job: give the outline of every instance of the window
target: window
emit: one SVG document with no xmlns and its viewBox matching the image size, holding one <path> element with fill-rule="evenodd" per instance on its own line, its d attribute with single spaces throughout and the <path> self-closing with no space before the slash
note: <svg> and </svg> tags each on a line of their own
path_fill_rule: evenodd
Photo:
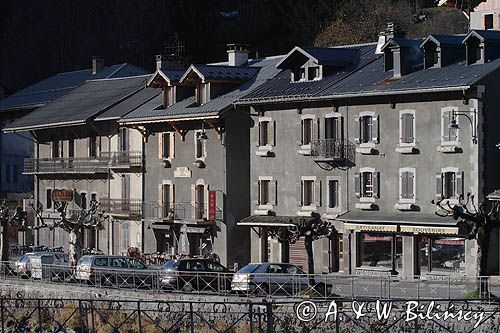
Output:
<svg viewBox="0 0 500 333">
<path fill-rule="evenodd" d="M 205 159 L 206 155 L 205 144 L 206 144 L 205 140 L 202 139 L 201 136 L 203 132 L 201 131 L 196 131 L 194 136 L 195 140 L 195 157 L 197 160 L 201 160 Z"/>
<path fill-rule="evenodd" d="M 463 172 L 459 172 L 457 168 L 445 168 L 441 172 L 436 174 L 436 200 L 447 199 L 458 199 L 462 198 L 464 193 Z"/>
<path fill-rule="evenodd" d="M 175 148 L 175 133 L 173 132 L 166 132 L 162 133 L 159 133 L 158 139 L 159 147 L 158 154 L 159 152 L 159 159 L 165 160 L 163 159 L 169 159 L 169 160 L 174 158 Z"/>
<path fill-rule="evenodd" d="M 442 139 L 441 140 L 442 144 L 458 144 L 458 128 L 452 127 L 452 121 L 453 119 L 458 126 L 458 117 L 453 115 L 454 109 L 449 107 L 447 107 L 442 109 L 441 114 L 442 117 L 441 126 Z"/>
<path fill-rule="evenodd" d="M 372 112 L 362 112 L 359 117 L 355 118 L 356 124 L 356 130 L 355 143 L 366 144 L 378 143 L 379 121 L 378 117 Z"/>
<path fill-rule="evenodd" d="M 81 193 L 80 194 L 81 199 L 80 203 L 80 207 L 83 209 L 87 209 L 87 193 L 83 192 Z"/>
<path fill-rule="evenodd" d="M 316 66 L 312 66 L 314 67 L 308 67 L 308 80 L 311 81 L 316 79 L 320 79 L 320 68 Z"/>
<path fill-rule="evenodd" d="M 259 146 L 264 146 L 269 144 L 269 122 L 267 121 L 262 121 L 260 122 L 259 123 Z"/>
<path fill-rule="evenodd" d="M 63 149 L 62 142 L 58 140 L 53 140 L 51 143 L 51 152 L 52 158 L 58 158 L 63 157 Z"/>
<path fill-rule="evenodd" d="M 143 263 L 136 259 L 127 258 L 127 263 L 128 261 L 129 268 L 136 269 L 145 269 L 145 265 Z"/>
<path fill-rule="evenodd" d="M 104 257 L 105 258 L 96 257 L 94 261 L 94 265 L 100 267 L 107 267 L 108 265 L 108 258 Z"/>
<path fill-rule="evenodd" d="M 205 208 L 206 202 L 205 197 L 207 194 L 207 187 L 203 184 L 198 184 L 194 186 L 194 202 L 193 206 L 194 212 L 194 219 L 199 220 L 203 219 L 205 216 Z"/>
<path fill-rule="evenodd" d="M 483 16 L 484 24 L 484 30 L 486 30 L 493 29 L 494 26 L 493 21 L 493 14 L 486 14 Z"/>
<path fill-rule="evenodd" d="M 118 150 L 121 151 L 128 151 L 129 149 L 129 130 L 126 128 L 121 128 L 119 129 L 118 140 Z"/>
<path fill-rule="evenodd" d="M 379 198 L 379 173 L 372 168 L 361 168 L 359 173 L 355 173 L 355 193 L 358 198 L 365 199 L 370 199 L 366 201 L 374 200 L 375 198 Z"/>
<path fill-rule="evenodd" d="M 11 180 L 11 166 L 10 164 L 6 164 L 5 174 L 6 182 L 10 182 Z"/>
<path fill-rule="evenodd" d="M 328 208 L 332 208 L 330 209 L 337 208 L 339 205 L 339 181 L 337 180 L 329 180 L 328 183 Z"/>
<path fill-rule="evenodd" d="M 265 205 L 270 204 L 270 180 L 260 180 L 260 200 L 259 200 L 261 205 Z"/>
<path fill-rule="evenodd" d="M 198 104 L 201 105 L 207 103 L 209 100 L 210 102 L 210 88 L 209 83 L 203 83 L 198 86 L 198 92 L 197 96 L 198 100 Z"/>
<path fill-rule="evenodd" d="M 264 147 L 267 149 L 275 145 L 275 122 L 269 117 L 260 117 L 258 120 L 258 126 L 256 126 L 255 131 L 256 136 L 255 138 L 257 147 Z"/>
<path fill-rule="evenodd" d="M 313 119 L 303 119 L 302 122 L 302 143 L 303 145 L 307 145 L 311 144 L 312 139 L 312 135 Z"/>
<path fill-rule="evenodd" d="M 420 236 L 419 249 L 420 261 L 420 273 L 430 272 L 434 271 L 439 272 L 465 272 L 465 240 L 461 238 L 429 237 L 431 236 Z"/>
<path fill-rule="evenodd" d="M 46 192 L 46 209 L 51 209 L 52 207 L 52 189 L 47 189 Z"/>
<path fill-rule="evenodd" d="M 94 201 L 92 202 L 97 202 L 97 193 L 92 193 L 91 196 L 91 202 Z"/>
<path fill-rule="evenodd" d="M 224 267 L 221 265 L 215 262 L 208 261 L 207 260 L 206 265 L 209 271 L 218 272 L 224 272 L 226 271 Z"/>
<path fill-rule="evenodd" d="M 404 146 L 415 145 L 415 120 L 414 111 L 405 110 L 400 112 L 400 145 Z"/>
<path fill-rule="evenodd" d="M 301 182 L 297 184 L 297 188 L 298 206 L 305 207 L 319 207 L 321 204 L 321 181 L 315 179 L 315 177 L 302 177 Z"/>
<path fill-rule="evenodd" d="M 399 173 L 400 175 L 400 190 L 399 192 L 400 194 L 399 198 L 400 202 L 404 202 L 413 203 L 415 202 L 415 169 L 411 168 L 402 168 Z"/>
<path fill-rule="evenodd" d="M 175 104 L 176 100 L 176 87 L 174 86 L 170 87 L 165 87 L 163 91 L 162 90 L 163 105 L 165 108 L 174 104 Z"/>
<path fill-rule="evenodd" d="M 167 218 L 171 218 L 172 213 L 174 213 L 174 185 L 169 182 L 168 183 L 164 183 L 160 185 L 160 191 L 159 195 L 160 203 L 160 207 L 162 207 L 162 216 L 160 217 Z"/>
<path fill-rule="evenodd" d="M 88 140 L 88 147 L 89 157 L 93 158 L 97 158 L 98 154 L 98 138 L 95 136 L 91 136 Z"/>
<path fill-rule="evenodd" d="M 68 142 L 68 157 L 74 157 L 75 155 L 75 148 L 74 139 L 69 139 Z"/>
<path fill-rule="evenodd" d="M 360 257 L 358 260 L 358 266 L 381 267 L 381 268 L 392 269 L 392 263 L 394 258 L 396 266 L 396 270 L 400 270 L 402 266 L 402 236 L 395 236 L 377 233 L 359 233 L 360 245 Z M 395 256 L 393 259 L 392 251 L 393 245 L 395 248 Z"/>
<path fill-rule="evenodd" d="M 255 202 L 253 203 L 263 206 L 273 206 L 277 204 L 277 199 L 276 195 L 277 189 L 277 182 L 270 177 L 259 177 L 259 181 L 256 185 Z"/>
<path fill-rule="evenodd" d="M 127 268 L 127 262 L 126 258 L 120 258 L 114 257 L 116 258 L 110 258 L 111 264 L 110 266 L 114 268 Z M 125 252 L 127 249 L 123 247 L 121 252 Z M 126 247 L 128 248 L 128 246 Z"/>
<path fill-rule="evenodd" d="M 306 73 L 305 68 L 301 68 L 303 67 L 297 69 L 292 72 L 292 81 L 294 82 L 305 81 L 306 79 Z"/>
<path fill-rule="evenodd" d="M 325 139 L 327 140 L 331 140 L 335 142 L 342 141 L 343 139 L 343 118 L 340 116 L 333 116 L 329 117 L 326 117 L 325 120 L 325 129 L 324 127 L 325 135 Z"/>
</svg>

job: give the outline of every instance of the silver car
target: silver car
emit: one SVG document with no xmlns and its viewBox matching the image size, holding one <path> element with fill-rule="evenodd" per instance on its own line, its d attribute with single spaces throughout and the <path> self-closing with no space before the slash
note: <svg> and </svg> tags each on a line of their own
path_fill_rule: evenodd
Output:
<svg viewBox="0 0 500 333">
<path fill-rule="evenodd" d="M 263 296 L 263 295 L 284 294 L 292 296 L 307 290 L 313 290 L 315 295 L 326 296 L 331 294 L 332 285 L 327 282 L 327 277 L 321 274 L 315 275 L 308 275 L 297 266 L 287 263 L 249 263 L 232 276 L 231 290 L 235 292 Z"/>
<path fill-rule="evenodd" d="M 14 270 L 16 274 L 22 277 L 31 277 L 31 259 L 35 256 L 42 255 L 49 255 L 53 256 L 52 264 L 57 265 L 69 265 L 69 259 L 68 255 L 62 252 L 27 252 L 17 260 L 14 265 Z"/>
</svg>

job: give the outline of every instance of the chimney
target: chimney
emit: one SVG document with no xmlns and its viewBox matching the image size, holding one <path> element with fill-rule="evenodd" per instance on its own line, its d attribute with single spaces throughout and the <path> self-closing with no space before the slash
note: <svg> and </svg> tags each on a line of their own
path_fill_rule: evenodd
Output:
<svg viewBox="0 0 500 333">
<path fill-rule="evenodd" d="M 401 30 L 399 26 L 393 22 L 388 22 L 385 30 L 380 32 L 376 49 L 376 54 L 384 54 L 381 50 L 382 47 L 389 39 L 394 38 L 404 38 L 405 36 L 405 32 Z"/>
<path fill-rule="evenodd" d="M 155 56 L 156 62 L 156 69 L 158 70 L 165 66 L 166 61 L 166 57 L 164 56 L 165 55 L 159 54 Z"/>
<path fill-rule="evenodd" d="M 231 66 L 239 66 L 246 65 L 248 62 L 248 45 L 240 44 L 227 44 L 228 50 L 227 49 L 228 57 L 228 65 Z"/>
<path fill-rule="evenodd" d="M 92 59 L 92 74 L 94 75 L 100 71 L 104 68 L 104 58 L 100 56 L 93 56 Z"/>
</svg>

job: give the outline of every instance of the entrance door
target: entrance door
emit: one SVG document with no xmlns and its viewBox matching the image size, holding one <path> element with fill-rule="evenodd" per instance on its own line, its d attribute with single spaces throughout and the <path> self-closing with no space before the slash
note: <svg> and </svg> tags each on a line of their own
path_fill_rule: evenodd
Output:
<svg viewBox="0 0 500 333">
<path fill-rule="evenodd" d="M 329 118 L 325 118 L 325 139 L 330 140 L 328 139 L 335 141 L 341 141 L 343 137 L 342 117 L 331 117 Z"/>
<path fill-rule="evenodd" d="M 307 257 L 307 255 L 305 247 L 305 242 L 303 237 L 301 237 L 298 241 L 293 244 L 289 244 L 289 255 L 290 263 L 295 265 L 302 269 L 303 271 L 308 272 Z"/>
</svg>

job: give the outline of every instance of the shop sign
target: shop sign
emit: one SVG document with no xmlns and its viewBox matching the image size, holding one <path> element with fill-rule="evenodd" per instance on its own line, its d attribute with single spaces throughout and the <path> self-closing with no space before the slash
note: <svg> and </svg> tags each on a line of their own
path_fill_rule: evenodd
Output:
<svg viewBox="0 0 500 333">
<path fill-rule="evenodd" d="M 191 227 L 186 227 L 185 232 L 188 233 L 196 233 L 203 234 L 205 232 L 205 228 Z"/>
<path fill-rule="evenodd" d="M 215 221 L 216 219 L 216 191 L 210 191 L 208 192 L 209 200 L 209 220 L 211 221 Z"/>
<path fill-rule="evenodd" d="M 174 171 L 174 177 L 177 178 L 191 178 L 192 174 L 191 169 L 190 171 L 188 167 L 177 167 Z"/>
<path fill-rule="evenodd" d="M 446 234 L 457 235 L 458 233 L 458 228 L 456 227 L 433 227 L 413 226 L 401 226 L 401 232 L 415 233 L 426 234 Z"/>
<path fill-rule="evenodd" d="M 365 231 L 384 232 L 397 232 L 397 225 L 383 225 L 361 224 L 355 224 L 345 223 L 344 225 L 346 229 L 350 230 L 361 231 Z"/>
<path fill-rule="evenodd" d="M 74 197 L 74 191 L 72 190 L 66 189 L 62 189 L 60 190 L 53 190 L 52 193 L 52 201 L 57 202 L 69 202 L 73 201 Z"/>
</svg>

